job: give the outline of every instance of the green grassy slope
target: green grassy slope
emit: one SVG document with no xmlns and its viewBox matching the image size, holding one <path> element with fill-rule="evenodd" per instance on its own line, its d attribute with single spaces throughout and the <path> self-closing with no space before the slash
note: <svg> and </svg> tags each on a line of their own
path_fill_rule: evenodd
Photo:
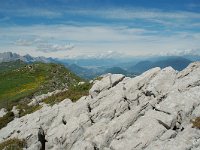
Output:
<svg viewBox="0 0 200 150">
<path fill-rule="evenodd" d="M 26 65 L 26 63 L 20 60 L 16 60 L 18 61 L 6 62 L 4 62 L 0 63 L 0 73 L 13 70 L 24 66 Z"/>
<path fill-rule="evenodd" d="M 11 64 L 6 64 L 4 68 L 2 67 L 5 70 L 0 72 L 0 108 L 4 107 L 6 108 L 10 107 L 26 97 L 30 98 L 34 95 L 37 95 L 49 92 L 58 89 L 62 89 L 66 87 L 66 85 L 70 87 L 70 86 L 78 83 L 81 79 L 61 65 L 50 63 L 51 64 L 41 63 L 34 63 L 30 65 L 21 62 L 17 62 L 16 65 L 12 65 L 15 63 L 11 61 Z M 13 67 L 6 67 L 8 66 L 12 66 Z M 7 69 L 9 68 L 14 68 L 12 69 Z"/>
</svg>

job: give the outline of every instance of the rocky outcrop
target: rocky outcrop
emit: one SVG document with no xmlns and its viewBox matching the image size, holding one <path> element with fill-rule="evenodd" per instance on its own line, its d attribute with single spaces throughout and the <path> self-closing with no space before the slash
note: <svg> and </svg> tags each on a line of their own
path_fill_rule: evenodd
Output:
<svg viewBox="0 0 200 150">
<path fill-rule="evenodd" d="M 114 86 L 124 79 L 125 76 L 120 74 L 116 74 L 110 75 L 112 74 L 105 74 L 107 75 L 103 76 L 101 81 L 96 80 L 94 85 L 93 86 L 90 90 L 89 93 L 92 97 L 96 97 L 99 93 L 105 90 L 107 90 L 112 87 Z"/>
<path fill-rule="evenodd" d="M 17 118 L 19 118 L 20 114 L 20 110 L 16 107 L 18 106 L 13 106 L 12 110 L 10 111 L 13 112 L 14 116 Z"/>
<path fill-rule="evenodd" d="M 192 127 L 191 119 L 200 116 L 200 61 L 189 65 L 185 70 L 178 72 L 170 67 L 164 69 L 156 68 L 150 70 L 134 78 L 128 78 L 121 75 L 107 75 L 101 80 L 96 82 L 91 89 L 89 96 L 85 96 L 75 103 L 72 103 L 71 100 L 67 99 L 53 106 L 44 105 L 42 109 L 20 118 L 16 118 L 4 128 L 0 130 L 0 142 L 10 138 L 26 139 L 27 143 L 27 149 L 33 150 L 37 150 L 41 148 L 41 144 L 38 140 L 38 133 L 40 126 L 44 130 L 46 145 L 46 149 L 71 150 L 134 150 L 189 150 L 187 149 L 195 150 L 200 149 L 200 130 Z"/>
<path fill-rule="evenodd" d="M 7 110 L 5 108 L 1 108 L 3 109 L 0 109 L 0 117 L 2 117 L 7 114 Z"/>
<path fill-rule="evenodd" d="M 36 96 L 33 98 L 32 98 L 30 103 L 28 103 L 28 106 L 34 106 L 38 105 L 45 99 L 51 96 L 55 95 L 59 93 L 64 92 L 68 90 L 66 87 L 65 89 L 61 90 L 56 90 L 52 92 L 48 92 L 47 94 L 43 94 L 38 96 Z"/>
</svg>

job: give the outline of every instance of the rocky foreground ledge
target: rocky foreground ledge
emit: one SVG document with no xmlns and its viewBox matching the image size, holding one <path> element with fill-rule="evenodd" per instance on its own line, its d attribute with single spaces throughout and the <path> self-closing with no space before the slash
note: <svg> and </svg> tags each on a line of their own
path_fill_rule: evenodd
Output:
<svg viewBox="0 0 200 150">
<path fill-rule="evenodd" d="M 11 122 L 4 128 L 0 130 L 0 143 L 10 138 L 26 139 L 27 143 L 27 149 L 34 150 L 40 149 L 41 144 L 38 140 L 38 131 L 40 126 L 44 129 L 46 144 L 46 149 L 71 150 L 158 150 L 200 150 L 200 130 L 194 127 L 191 120 L 200 116 L 200 61 L 189 65 L 185 70 L 178 72 L 170 67 L 164 69 L 156 68 L 150 70 L 134 78 L 130 78 L 117 74 L 104 76 L 100 81 L 96 81 L 90 91 L 90 95 L 83 97 L 78 101 L 74 103 L 67 99 L 53 106 L 45 106 L 40 110 L 20 118 L 17 118 Z"/>
</svg>

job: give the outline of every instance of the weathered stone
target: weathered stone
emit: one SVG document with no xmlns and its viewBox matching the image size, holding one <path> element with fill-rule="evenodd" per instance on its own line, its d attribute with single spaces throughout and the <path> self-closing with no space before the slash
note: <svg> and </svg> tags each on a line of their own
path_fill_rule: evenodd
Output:
<svg viewBox="0 0 200 150">
<path fill-rule="evenodd" d="M 125 76 L 120 74 L 107 74 L 102 80 L 95 82 L 95 83 L 92 87 L 89 92 L 92 97 L 96 97 L 101 91 L 107 90 L 112 87 L 119 83 L 121 81 L 125 78 Z"/>
<path fill-rule="evenodd" d="M 5 108 L 1 108 L 3 109 L 0 109 L 0 117 L 2 117 L 7 114 L 7 110 Z"/>
<path fill-rule="evenodd" d="M 143 149 L 148 150 L 195 150 L 200 149 L 200 130 L 192 127 L 191 119 L 200 116 L 200 62 L 196 62 L 188 66 L 185 70 L 178 72 L 169 67 L 164 69 L 156 68 L 150 70 L 134 78 L 128 78 L 121 75 L 114 75 L 108 74 L 102 77 L 101 81 L 95 81 L 93 86 L 90 91 L 90 95 L 80 98 L 76 103 L 72 103 L 71 100 L 67 99 L 53 106 L 43 105 L 43 108 L 33 113 L 20 118 L 16 118 L 5 127 L 0 130 L 0 143 L 9 138 L 27 139 L 27 149 L 34 150 L 40 149 L 41 145 L 38 141 L 37 134 L 40 126 L 44 128 L 45 139 L 49 142 L 46 142 L 46 149 L 55 150 L 139 150 Z"/>
<path fill-rule="evenodd" d="M 20 112 L 18 108 L 17 110 L 17 106 L 13 106 L 12 110 L 11 110 L 16 118 L 19 118 L 19 112 Z"/>
<path fill-rule="evenodd" d="M 48 92 L 47 94 L 43 94 L 38 96 L 33 97 L 31 100 L 31 102 L 27 105 L 30 106 L 34 106 L 38 105 L 45 99 L 53 95 L 55 95 L 59 93 L 63 92 L 67 90 L 67 87 L 66 89 L 60 90 L 56 90 L 52 92 Z"/>
</svg>

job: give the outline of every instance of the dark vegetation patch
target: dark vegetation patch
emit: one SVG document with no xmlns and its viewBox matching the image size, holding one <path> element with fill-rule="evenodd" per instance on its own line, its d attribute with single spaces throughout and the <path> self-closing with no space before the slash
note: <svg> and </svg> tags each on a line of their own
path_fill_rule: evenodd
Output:
<svg viewBox="0 0 200 150">
<path fill-rule="evenodd" d="M 89 94 L 89 89 L 91 88 L 92 84 L 88 83 L 85 83 L 81 85 L 76 85 L 69 87 L 70 88 L 66 91 L 53 95 L 45 99 L 44 102 L 48 104 L 52 105 L 56 103 L 60 102 L 65 99 L 68 98 L 72 100 L 74 102 L 75 102 L 83 96 L 85 96 Z"/>
<path fill-rule="evenodd" d="M 94 81 L 96 80 L 100 80 L 99 81 L 103 79 L 103 77 L 101 76 L 99 76 L 95 78 Z"/>
<path fill-rule="evenodd" d="M 15 139 L 10 139 L 1 143 L 0 144 L 0 150 L 22 150 L 26 145 L 26 144 L 25 140 L 21 140 L 14 138 Z"/>
<path fill-rule="evenodd" d="M 13 112 L 8 112 L 7 114 L 0 118 L 0 129 L 1 129 L 6 126 L 8 126 L 6 125 L 14 119 L 14 115 Z"/>
<path fill-rule="evenodd" d="M 192 122 L 193 126 L 191 127 L 196 128 L 200 129 L 200 117 L 195 118 Z"/>
<path fill-rule="evenodd" d="M 26 114 L 30 114 L 42 108 L 42 106 L 40 105 L 33 106 L 29 106 L 26 104 L 19 104 L 18 106 L 17 104 L 17 109 L 19 109 L 19 117 L 25 116 Z"/>
</svg>

